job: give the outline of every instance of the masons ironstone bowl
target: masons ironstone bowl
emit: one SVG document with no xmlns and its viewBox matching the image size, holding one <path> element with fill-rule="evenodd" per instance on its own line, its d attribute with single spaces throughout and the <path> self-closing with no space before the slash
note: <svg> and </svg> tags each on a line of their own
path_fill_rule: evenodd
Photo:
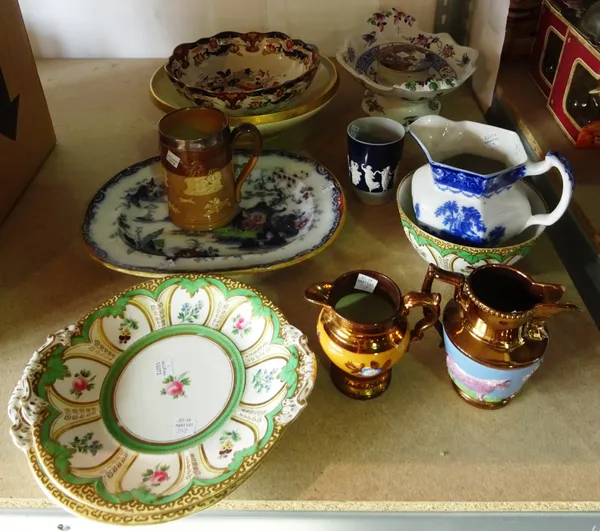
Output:
<svg viewBox="0 0 600 531">
<path fill-rule="evenodd" d="M 179 44 L 174 50 L 165 67 L 167 74 L 181 94 L 198 105 L 217 108 L 228 114 L 262 112 L 284 102 L 290 101 L 304 92 L 312 83 L 319 65 L 319 51 L 317 47 L 279 32 L 260 33 L 256 32 L 242 33 L 228 31 L 190 43 Z"/>
</svg>

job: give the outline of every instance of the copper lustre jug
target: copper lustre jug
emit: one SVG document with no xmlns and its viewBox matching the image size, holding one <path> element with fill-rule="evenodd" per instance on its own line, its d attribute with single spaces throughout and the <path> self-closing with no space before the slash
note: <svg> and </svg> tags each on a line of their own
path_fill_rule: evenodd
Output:
<svg viewBox="0 0 600 531">
<path fill-rule="evenodd" d="M 379 396 L 390 386 L 391 369 L 406 353 L 411 342 L 422 339 L 424 331 L 438 321 L 441 296 L 435 293 L 410 292 L 403 296 L 397 285 L 387 276 L 376 271 L 360 270 L 346 273 L 331 283 L 327 282 L 314 284 L 306 288 L 305 297 L 309 302 L 322 306 L 317 325 L 317 333 L 321 347 L 331 362 L 330 373 L 334 385 L 344 394 L 352 398 L 365 400 Z M 407 322 L 407 317 L 411 309 L 417 306 L 425 307 L 426 314 L 411 331 Z"/>
<path fill-rule="evenodd" d="M 531 277 L 509 266 L 499 265 L 485 265 L 475 270 L 468 278 L 460 274 L 445 271 L 430 263 L 421 291 L 426 294 L 431 291 L 433 280 L 438 279 L 455 286 L 454 298 L 445 307 L 443 314 L 443 335 L 448 372 L 455 390 L 466 402 L 479 408 L 494 409 L 505 406 L 539 367 L 548 344 L 549 335 L 544 322 L 554 314 L 567 310 L 579 310 L 578 306 L 568 303 L 558 303 L 566 291 L 562 285 L 536 282 Z"/>
</svg>

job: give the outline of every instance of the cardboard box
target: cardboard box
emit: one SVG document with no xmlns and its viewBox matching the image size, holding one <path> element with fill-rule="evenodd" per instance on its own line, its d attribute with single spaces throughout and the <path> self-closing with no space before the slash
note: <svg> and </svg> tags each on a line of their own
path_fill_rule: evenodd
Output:
<svg viewBox="0 0 600 531">
<path fill-rule="evenodd" d="M 56 143 L 56 139 L 50 116 L 25 27 L 17 0 L 0 0 L 0 223 L 3 221 Z"/>
</svg>

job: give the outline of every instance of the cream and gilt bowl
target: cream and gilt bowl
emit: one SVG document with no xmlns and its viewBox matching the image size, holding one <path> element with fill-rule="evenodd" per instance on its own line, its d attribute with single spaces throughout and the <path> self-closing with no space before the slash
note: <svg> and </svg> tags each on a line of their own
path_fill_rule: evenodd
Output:
<svg viewBox="0 0 600 531">
<path fill-rule="evenodd" d="M 545 227 L 540 225 L 530 227 L 503 246 L 495 247 L 473 247 L 456 244 L 443 239 L 424 230 L 417 224 L 411 194 L 411 183 L 413 171 L 402 180 L 397 190 L 397 204 L 402 222 L 404 233 L 414 248 L 425 261 L 432 263 L 447 271 L 461 273 L 467 275 L 478 267 L 488 264 L 496 264 L 513 265 L 527 254 L 544 231 Z M 514 186 L 523 186 L 530 203 L 533 214 L 544 214 L 548 212 L 547 206 L 541 195 L 530 185 L 520 181 Z"/>
<path fill-rule="evenodd" d="M 249 123 L 258 127 L 264 138 L 273 138 L 303 123 L 316 114 L 322 111 L 334 98 L 339 88 L 340 80 L 334 63 L 326 57 L 321 57 L 319 66 L 312 84 L 303 94 L 296 98 L 288 105 L 273 106 L 259 114 L 240 116 L 227 112 L 231 127 L 244 123 Z M 163 65 L 155 71 L 150 81 L 149 92 L 150 99 L 156 107 L 164 112 L 169 112 L 179 109 L 194 106 L 188 99 L 178 92 L 175 85 L 171 82 Z"/>
<path fill-rule="evenodd" d="M 319 51 L 317 47 L 279 32 L 260 33 L 256 32 L 242 33 L 228 31 L 190 43 L 179 44 L 174 50 L 165 67 L 168 76 L 182 94 L 198 105 L 218 108 L 229 114 L 233 111 L 249 114 L 262 111 L 271 106 L 294 99 L 305 91 L 313 81 L 319 65 Z"/>
</svg>

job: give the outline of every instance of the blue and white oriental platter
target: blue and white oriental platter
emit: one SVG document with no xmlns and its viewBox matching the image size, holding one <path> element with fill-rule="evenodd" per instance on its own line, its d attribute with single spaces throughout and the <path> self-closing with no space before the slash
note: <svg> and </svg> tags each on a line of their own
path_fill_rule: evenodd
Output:
<svg viewBox="0 0 600 531">
<path fill-rule="evenodd" d="M 332 243 L 339 234 L 345 221 L 345 201 L 340 184 L 329 170 L 310 158 L 283 151 L 264 151 L 243 189 L 240 211 L 229 226 L 209 232 L 190 232 L 175 226 L 169 219 L 164 184 L 164 173 L 158 156 L 128 167 L 116 175 L 101 188 L 89 205 L 83 225 L 84 240 L 91 256 L 107 267 L 135 275 L 155 277 L 178 273 L 257 272 L 285 267 L 312 257 Z M 242 151 L 234 154 L 235 174 L 249 155 Z"/>
</svg>

